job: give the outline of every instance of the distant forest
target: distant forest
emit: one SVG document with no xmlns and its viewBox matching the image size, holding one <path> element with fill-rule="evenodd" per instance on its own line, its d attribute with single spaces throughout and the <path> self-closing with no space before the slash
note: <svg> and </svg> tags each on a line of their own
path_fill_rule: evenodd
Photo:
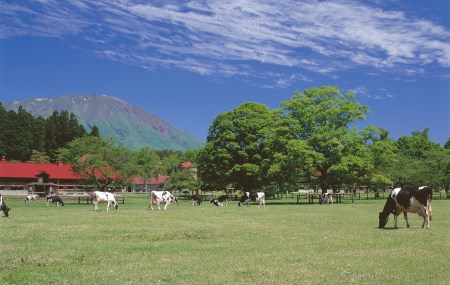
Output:
<svg viewBox="0 0 450 285">
<path fill-rule="evenodd" d="M 58 148 L 62 147 L 76 138 L 88 135 L 99 136 L 99 130 L 95 125 L 90 133 L 79 123 L 75 115 L 66 111 L 55 111 L 46 119 L 39 117 L 36 118 L 20 106 L 17 112 L 12 110 L 6 111 L 0 102 L 0 156 L 5 156 L 8 161 L 14 160 L 21 161 L 49 162 L 56 159 L 55 152 Z"/>
</svg>

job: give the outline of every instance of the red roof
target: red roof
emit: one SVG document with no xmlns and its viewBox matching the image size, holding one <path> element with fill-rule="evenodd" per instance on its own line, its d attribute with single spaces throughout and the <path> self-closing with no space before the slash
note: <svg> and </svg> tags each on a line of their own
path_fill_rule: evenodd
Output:
<svg viewBox="0 0 450 285">
<path fill-rule="evenodd" d="M 35 163 L 25 162 L 10 162 L 2 160 L 0 163 L 0 177 L 5 178 L 27 178 L 36 179 L 36 175 L 44 171 L 48 174 L 50 179 L 70 179 L 77 180 L 81 178 L 74 173 L 70 164 L 64 164 L 60 162 L 57 164 Z"/>
<path fill-rule="evenodd" d="M 160 175 L 157 177 L 153 177 L 150 182 L 149 184 L 152 185 L 158 185 L 164 183 L 169 177 L 170 176 Z M 133 179 L 133 183 L 137 185 L 143 185 L 144 183 L 144 181 L 142 177 L 138 176 L 134 176 Z"/>
<path fill-rule="evenodd" d="M 153 185 L 157 185 L 161 184 L 165 182 L 165 180 L 169 178 L 169 176 L 161 175 L 157 176 L 159 177 L 154 177 L 152 178 L 150 183 L 149 184 Z"/>
<path fill-rule="evenodd" d="M 183 169 L 190 168 L 194 165 L 189 161 L 182 163 L 181 168 Z"/>
</svg>

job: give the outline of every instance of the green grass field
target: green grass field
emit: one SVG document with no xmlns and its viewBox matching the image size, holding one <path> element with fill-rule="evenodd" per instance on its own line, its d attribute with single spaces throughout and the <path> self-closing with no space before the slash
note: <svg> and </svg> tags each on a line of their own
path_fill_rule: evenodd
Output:
<svg viewBox="0 0 450 285">
<path fill-rule="evenodd" d="M 410 213 L 411 228 L 407 229 L 402 216 L 399 220 L 400 229 L 392 230 L 393 220 L 392 215 L 385 231 L 378 229 L 378 214 L 386 200 L 362 200 L 329 206 L 270 203 L 265 207 L 237 207 L 237 202 L 230 202 L 228 207 L 214 207 L 207 203 L 193 208 L 189 201 L 181 201 L 180 206 L 170 205 L 167 211 L 147 211 L 148 198 L 127 197 L 125 205 L 119 204 L 119 211 L 106 211 L 106 204 L 99 205 L 100 211 L 94 213 L 92 205 L 77 204 L 74 200 L 59 208 L 54 204 L 47 208 L 44 202 L 24 203 L 22 199 L 6 198 L 7 205 L 12 208 L 9 218 L 0 217 L 0 284 L 450 284 L 450 200 L 433 200 L 433 219 L 430 230 L 421 229 L 422 219 Z"/>
</svg>

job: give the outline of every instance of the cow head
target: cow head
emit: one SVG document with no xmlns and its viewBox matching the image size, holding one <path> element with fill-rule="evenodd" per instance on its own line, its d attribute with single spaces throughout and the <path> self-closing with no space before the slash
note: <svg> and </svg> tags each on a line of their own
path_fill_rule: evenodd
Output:
<svg viewBox="0 0 450 285">
<path fill-rule="evenodd" d="M 241 197 L 239 200 L 238 204 L 239 208 L 243 203 L 247 202 L 250 198 L 249 193 L 247 192 L 245 192 Z"/>
<path fill-rule="evenodd" d="M 385 228 L 385 227 L 388 222 L 389 218 L 389 214 L 385 214 L 382 212 L 380 212 L 379 215 L 379 228 L 382 229 L 380 228 Z"/>
</svg>

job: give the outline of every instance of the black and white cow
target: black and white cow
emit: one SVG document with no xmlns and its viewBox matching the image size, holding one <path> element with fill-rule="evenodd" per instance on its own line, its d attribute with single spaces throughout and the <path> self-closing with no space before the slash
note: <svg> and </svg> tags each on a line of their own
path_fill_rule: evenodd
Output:
<svg viewBox="0 0 450 285">
<path fill-rule="evenodd" d="M 321 204 L 333 204 L 333 200 L 332 195 L 331 193 L 323 193 L 321 196 L 321 198 L 319 202 Z"/>
<path fill-rule="evenodd" d="M 153 206 L 155 203 L 158 207 L 158 210 L 162 210 L 160 209 L 160 205 L 162 202 L 165 206 L 164 205 L 164 210 L 166 210 L 168 206 L 172 202 L 176 202 L 174 203 L 178 204 L 178 201 L 176 197 L 172 195 L 169 191 L 158 191 L 154 190 L 150 192 L 150 200 L 149 207 L 147 207 L 152 209 L 150 210 L 153 210 Z"/>
<path fill-rule="evenodd" d="M 223 206 L 225 204 L 226 207 L 227 205 L 228 199 L 228 195 L 222 195 L 218 197 L 218 198 L 210 200 L 210 203 L 214 205 L 215 206 Z"/>
<path fill-rule="evenodd" d="M 64 204 L 62 200 L 59 196 L 55 196 L 47 195 L 46 200 L 47 207 L 49 207 L 49 204 L 52 202 L 57 204 L 57 207 L 59 207 L 59 204 L 60 202 L 63 207 L 64 205 Z"/>
<path fill-rule="evenodd" d="M 407 212 L 416 213 L 423 218 L 422 228 L 429 228 L 429 222 L 428 203 L 431 203 L 432 189 L 428 187 L 425 187 L 420 190 L 412 188 L 397 188 L 393 189 L 387 200 L 382 212 L 379 213 L 379 228 L 383 228 L 386 226 L 390 214 L 394 214 L 394 228 L 397 228 L 397 218 L 402 211 L 408 228 L 410 227 L 407 215 Z"/>
<path fill-rule="evenodd" d="M 38 196 L 37 194 L 30 194 L 26 196 L 25 201 L 26 202 L 31 201 L 35 202 Z"/>
<path fill-rule="evenodd" d="M 222 205 L 221 201 L 220 203 L 218 199 L 212 199 L 211 198 L 210 203 L 214 205 L 213 206 L 217 207 L 218 206 L 222 206 Z"/>
<path fill-rule="evenodd" d="M 224 205 L 227 206 L 228 200 L 229 199 L 228 195 L 222 195 L 217 198 L 218 202 L 222 203 L 220 204 L 222 205 L 226 204 Z"/>
<path fill-rule="evenodd" d="M 94 211 L 98 211 L 98 203 L 101 202 L 106 202 L 107 204 L 107 211 L 109 211 L 109 209 L 110 205 L 114 205 L 113 206 L 117 211 L 118 209 L 118 205 L 115 199 L 114 194 L 108 192 L 100 191 L 96 191 L 92 194 L 91 199 L 92 197 L 92 202 L 94 205 Z"/>
<path fill-rule="evenodd" d="M 0 193 L 0 211 L 6 216 L 4 217 L 8 217 L 9 216 L 9 212 L 11 209 L 6 206 L 3 196 Z"/>
<path fill-rule="evenodd" d="M 265 193 L 263 192 L 245 192 L 244 195 L 242 195 L 238 203 L 238 206 L 240 206 L 245 203 L 247 204 L 247 208 L 248 206 L 249 208 L 251 200 L 253 202 L 259 202 L 259 206 L 263 205 L 265 208 Z"/>
<path fill-rule="evenodd" d="M 203 198 L 202 197 L 201 195 L 193 195 L 191 199 L 192 201 L 192 206 L 196 206 L 194 205 L 196 204 L 200 206 L 202 203 Z"/>
</svg>

